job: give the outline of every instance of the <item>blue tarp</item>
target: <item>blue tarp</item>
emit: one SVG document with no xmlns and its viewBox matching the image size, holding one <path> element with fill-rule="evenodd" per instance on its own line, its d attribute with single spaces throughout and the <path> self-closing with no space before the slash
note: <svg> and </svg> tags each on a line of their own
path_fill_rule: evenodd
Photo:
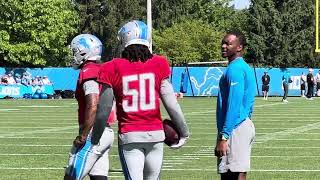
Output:
<svg viewBox="0 0 320 180">
<path fill-rule="evenodd" d="M 13 75 L 19 74 L 21 75 L 26 71 L 31 74 L 32 77 L 41 76 L 48 76 L 49 80 L 53 82 L 53 86 L 54 90 L 75 90 L 76 86 L 76 81 L 78 77 L 79 70 L 75 70 L 72 68 L 0 68 L 0 75 L 7 74 L 5 73 L 13 72 Z"/>
<path fill-rule="evenodd" d="M 195 96 L 217 96 L 218 91 L 219 80 L 226 68 L 224 67 L 189 67 L 189 70 L 191 85 L 189 85 L 187 91 L 184 95 L 187 96 L 192 96 L 192 88 Z M 290 68 L 284 69 L 276 68 L 256 68 L 257 86 L 258 90 L 254 93 L 262 95 L 262 77 L 265 71 L 267 71 L 270 77 L 270 85 L 269 96 L 283 96 L 282 78 L 284 70 L 288 70 L 290 72 L 293 82 L 289 86 L 289 96 L 300 96 L 300 78 L 303 71 L 306 76 L 309 70 L 305 68 Z M 180 92 L 181 74 L 185 72 L 185 67 L 174 67 L 172 75 L 172 83 L 174 87 L 175 92 Z M 318 69 L 314 69 L 314 77 L 318 73 Z"/>
<path fill-rule="evenodd" d="M 218 91 L 218 83 L 221 76 L 225 70 L 225 67 L 189 67 L 190 81 L 191 82 L 186 88 L 187 92 L 183 95 L 192 96 L 191 88 L 192 88 L 195 96 L 216 96 Z M 32 74 L 32 77 L 39 76 L 48 76 L 53 84 L 53 90 L 75 90 L 79 71 L 71 68 L 28 68 L 24 69 L 18 68 L 13 69 L 11 68 L 0 68 L 0 75 L 13 71 L 11 72 L 22 74 L 25 70 Z M 271 78 L 269 96 L 282 96 L 283 92 L 282 83 L 282 77 L 284 69 L 276 68 L 256 68 L 257 84 L 258 89 L 255 93 L 258 95 L 258 91 L 261 96 L 262 92 L 261 91 L 262 83 L 261 79 L 265 70 L 267 70 Z M 289 96 L 300 96 L 300 78 L 302 71 L 306 74 L 308 73 L 308 69 L 304 68 L 288 68 L 292 76 L 293 83 L 290 84 L 289 89 Z M 172 81 L 174 88 L 175 92 L 180 92 L 181 84 L 181 79 L 182 75 L 185 71 L 185 67 L 174 67 L 172 74 Z M 318 68 L 314 70 L 314 76 L 318 72 Z M 183 82 L 187 82 L 185 79 Z"/>
<path fill-rule="evenodd" d="M 9 97 L 16 98 L 23 98 L 25 94 L 29 94 L 33 95 L 37 90 L 41 92 L 49 95 L 53 95 L 54 93 L 53 86 L 49 85 L 39 86 L 30 86 L 20 85 L 16 84 L 18 85 L 0 85 L 0 98 L 3 98 L 7 96 Z"/>
</svg>

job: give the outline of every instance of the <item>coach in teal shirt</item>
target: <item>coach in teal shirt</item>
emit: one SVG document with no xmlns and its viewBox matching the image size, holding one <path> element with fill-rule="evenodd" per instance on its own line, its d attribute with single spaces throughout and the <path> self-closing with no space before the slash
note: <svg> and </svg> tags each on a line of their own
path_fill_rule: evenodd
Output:
<svg viewBox="0 0 320 180">
<path fill-rule="evenodd" d="M 217 104 L 217 109 L 216 113 L 217 117 L 217 125 L 219 134 L 228 137 L 232 134 L 232 130 L 248 118 L 251 118 L 251 116 L 253 109 L 255 94 L 255 82 L 254 75 L 252 70 L 242 57 L 238 57 L 230 62 L 230 63 L 224 74 L 221 78 L 219 84 L 219 90 Z"/>
<path fill-rule="evenodd" d="M 222 76 L 219 83 L 219 91 L 217 99 L 217 104 L 216 115 L 218 134 L 217 142 L 215 150 L 215 154 L 218 158 L 218 173 L 220 173 L 222 179 L 246 179 L 246 174 L 250 169 L 250 163 L 251 147 L 255 134 L 254 126 L 251 120 L 253 109 L 255 94 L 255 89 L 256 85 L 253 71 L 250 66 L 246 63 L 242 57 L 243 49 L 246 42 L 244 35 L 240 32 L 229 32 L 223 39 L 221 44 L 222 56 L 228 59 L 229 64 L 225 72 Z"/>
</svg>

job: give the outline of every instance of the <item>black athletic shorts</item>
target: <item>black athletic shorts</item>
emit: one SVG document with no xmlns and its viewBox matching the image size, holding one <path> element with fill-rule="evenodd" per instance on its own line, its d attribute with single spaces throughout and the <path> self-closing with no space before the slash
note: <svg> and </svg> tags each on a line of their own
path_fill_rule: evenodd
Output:
<svg viewBox="0 0 320 180">
<path fill-rule="evenodd" d="M 268 93 L 269 89 L 269 85 L 262 85 L 262 91 L 267 91 Z"/>
</svg>

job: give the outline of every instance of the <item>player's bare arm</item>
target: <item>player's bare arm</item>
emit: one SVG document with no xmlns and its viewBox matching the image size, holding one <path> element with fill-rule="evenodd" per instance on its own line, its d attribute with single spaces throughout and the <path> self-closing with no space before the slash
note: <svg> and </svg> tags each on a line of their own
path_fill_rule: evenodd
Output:
<svg viewBox="0 0 320 180">
<path fill-rule="evenodd" d="M 98 144 L 100 137 L 101 137 L 106 126 L 106 121 L 105 121 L 109 116 L 111 112 L 113 104 L 113 100 L 114 96 L 112 88 L 109 85 L 103 84 L 99 99 L 100 99 L 98 104 L 94 122 L 94 125 L 92 135 L 92 144 Z"/>
<path fill-rule="evenodd" d="M 99 98 L 98 94 L 93 93 L 85 96 L 86 105 L 85 112 L 85 121 L 83 125 L 81 134 L 79 134 L 74 141 L 74 143 L 77 147 L 82 146 L 85 142 L 88 135 L 94 123 L 96 113 L 97 109 L 97 106 Z"/>
</svg>

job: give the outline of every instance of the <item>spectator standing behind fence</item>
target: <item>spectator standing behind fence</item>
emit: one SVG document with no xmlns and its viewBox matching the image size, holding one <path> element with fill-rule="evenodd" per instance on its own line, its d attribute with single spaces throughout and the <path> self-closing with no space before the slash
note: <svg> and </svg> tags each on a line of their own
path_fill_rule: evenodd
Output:
<svg viewBox="0 0 320 180">
<path fill-rule="evenodd" d="M 21 79 L 22 81 L 21 76 L 20 74 L 15 74 L 15 77 L 14 77 L 17 85 L 18 83 L 20 86 L 21 82 Z"/>
<path fill-rule="evenodd" d="M 306 77 L 303 71 L 300 78 L 300 83 L 301 97 L 305 97 L 305 91 L 306 81 Z"/>
<path fill-rule="evenodd" d="M 43 76 L 42 81 L 44 86 L 45 85 L 52 85 L 52 83 L 49 79 L 48 76 Z"/>
<path fill-rule="evenodd" d="M 8 77 L 6 74 L 2 76 L 1 79 L 1 84 L 3 85 L 7 85 L 8 83 L 7 79 Z"/>
<path fill-rule="evenodd" d="M 287 98 L 289 87 L 289 83 L 292 83 L 290 72 L 287 70 L 286 69 L 282 78 L 282 82 L 284 91 L 284 93 L 282 101 L 285 103 L 289 102 L 288 101 Z"/>
<path fill-rule="evenodd" d="M 30 80 L 27 75 L 28 74 L 23 73 L 21 80 L 21 84 L 26 85 L 24 86 L 29 86 L 30 84 Z"/>
<path fill-rule="evenodd" d="M 41 76 L 37 75 L 34 82 L 35 82 L 35 85 L 42 86 L 43 85 L 42 78 Z"/>
<path fill-rule="evenodd" d="M 263 82 L 262 88 L 264 99 L 265 100 L 267 100 L 268 96 L 269 87 L 270 81 L 270 76 L 269 76 L 267 71 L 265 71 L 263 76 L 262 77 L 262 84 Z"/>
<path fill-rule="evenodd" d="M 6 84 L 11 85 L 16 84 L 16 82 L 12 74 L 13 73 L 9 73 L 7 78 L 7 82 L 9 82 Z"/>
<path fill-rule="evenodd" d="M 307 92 L 308 90 L 307 95 L 307 99 L 309 100 L 313 100 L 312 96 L 313 97 L 314 82 L 313 69 L 311 68 L 309 68 L 309 73 L 307 75 L 307 85 L 308 87 Z"/>
<path fill-rule="evenodd" d="M 319 96 L 320 96 L 320 69 L 316 75 L 315 79 L 316 83 L 316 91 L 317 89 L 316 95 Z"/>
</svg>

